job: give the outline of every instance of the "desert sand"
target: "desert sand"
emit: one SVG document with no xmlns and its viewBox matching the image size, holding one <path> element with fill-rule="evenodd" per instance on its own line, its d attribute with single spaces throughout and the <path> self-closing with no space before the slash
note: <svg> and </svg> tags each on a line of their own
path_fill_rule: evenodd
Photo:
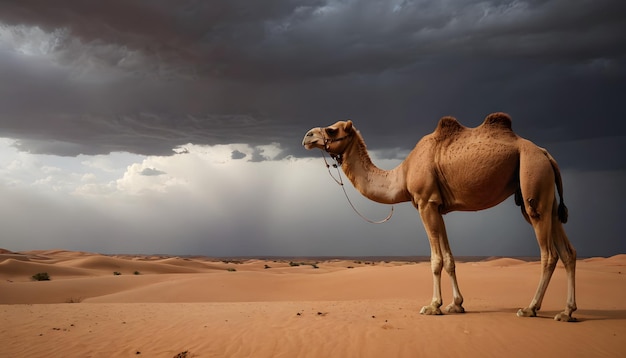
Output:
<svg viewBox="0 0 626 358">
<path fill-rule="evenodd" d="M 626 357 L 626 255 L 578 260 L 577 272 L 578 323 L 556 322 L 551 318 L 564 307 L 566 288 L 564 268 L 557 267 L 538 318 L 518 318 L 516 310 L 528 304 L 539 280 L 540 266 L 538 262 L 504 258 L 456 264 L 467 313 L 424 316 L 419 314 L 420 307 L 430 302 L 432 282 L 429 262 L 330 260 L 321 261 L 287 260 L 225 260 L 155 256 L 115 256 L 59 250 L 15 253 L 3 249 L 0 254 L 0 357 L 403 357 Z M 41 272 L 49 273 L 50 281 L 35 281 L 30 277 Z M 444 299 L 451 299 L 449 280 L 444 276 Z"/>
</svg>

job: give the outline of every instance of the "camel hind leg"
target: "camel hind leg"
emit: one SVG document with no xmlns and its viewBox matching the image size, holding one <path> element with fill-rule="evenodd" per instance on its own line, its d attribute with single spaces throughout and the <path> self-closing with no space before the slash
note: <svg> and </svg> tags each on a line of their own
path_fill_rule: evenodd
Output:
<svg viewBox="0 0 626 358">
<path fill-rule="evenodd" d="M 575 280 L 576 258 L 576 251 L 569 241 L 567 237 L 561 222 L 553 219 L 553 233 L 555 241 L 555 245 L 559 256 L 565 267 L 568 282 L 568 286 L 566 307 L 564 311 L 556 315 L 554 319 L 560 321 L 575 321 L 576 319 L 572 317 L 572 313 L 577 310 L 575 295 Z"/>
<path fill-rule="evenodd" d="M 550 230 L 540 223 L 533 223 L 541 251 L 541 259 L 542 273 L 539 285 L 535 294 L 530 304 L 527 308 L 520 309 L 517 314 L 522 317 L 529 317 L 536 316 L 536 312 L 540 309 L 547 288 L 557 263 L 559 257 L 564 264 L 566 271 L 568 283 L 568 288 L 566 306 L 563 312 L 556 315 L 554 319 L 558 321 L 567 321 L 565 322 L 577 321 L 571 315 L 577 309 L 575 297 L 575 283 L 576 251 L 570 243 L 566 235 L 561 222 L 554 216 L 551 217 Z"/>
<path fill-rule="evenodd" d="M 561 210 L 557 204 L 555 194 L 555 173 L 549 159 L 540 148 L 534 146 L 522 151 L 520 158 L 520 189 L 523 212 L 525 217 L 533 227 L 541 253 L 541 265 L 542 269 L 540 281 L 535 294 L 529 306 L 518 311 L 518 316 L 527 317 L 536 316 L 536 311 L 540 309 L 547 288 L 559 258 L 564 262 L 568 278 L 568 296 L 565 310 L 556 316 L 554 320 L 565 321 L 574 321 L 571 315 L 576 309 L 575 296 L 575 276 L 576 252 L 569 242 L 562 225 L 558 211 Z"/>
<path fill-rule="evenodd" d="M 533 218 L 533 214 L 529 214 L 530 220 L 534 230 L 540 248 L 541 256 L 541 278 L 535 294 L 528 307 L 518 310 L 517 315 L 521 317 L 532 317 L 536 316 L 536 312 L 540 309 L 548 286 L 556 266 L 558 259 L 558 255 L 551 236 L 551 222 L 550 218 L 541 218 L 536 213 Z M 531 201 L 527 206 L 537 205 Z"/>
</svg>

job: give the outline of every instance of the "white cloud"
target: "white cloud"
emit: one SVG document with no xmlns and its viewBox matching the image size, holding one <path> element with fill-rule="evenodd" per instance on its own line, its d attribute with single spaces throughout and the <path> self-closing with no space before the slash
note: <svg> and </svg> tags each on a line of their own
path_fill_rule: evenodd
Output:
<svg viewBox="0 0 626 358">
<path fill-rule="evenodd" d="M 288 158 L 276 161 L 255 162 L 230 159 L 234 150 L 250 155 L 259 149 L 246 145 L 199 146 L 188 144 L 182 153 L 170 156 L 133 157 L 136 161 L 121 169 L 120 163 L 104 156 L 68 158 L 27 154 L 9 150 L 8 162 L 18 157 L 23 165 L 15 166 L 21 177 L 5 169 L 5 174 L 19 181 L 16 190 L 4 196 L 7 212 L 0 216 L 0 223 L 7 234 L 4 245 L 10 249 L 19 250 L 53 247 L 109 252 L 129 252 L 200 253 L 211 255 L 248 255 L 330 254 L 337 246 L 344 254 L 365 252 L 370 245 L 364 234 L 373 232 L 369 226 L 357 226 L 354 236 L 360 238 L 356 244 L 345 235 L 352 231 L 350 227 L 339 229 L 324 228 L 343 222 L 342 217 L 348 217 L 351 224 L 362 224 L 350 210 L 339 187 L 329 178 L 322 160 Z M 366 211 L 376 214 L 384 210 L 360 198 L 353 192 L 355 201 Z M 282 151 L 277 145 L 264 147 L 263 152 L 271 156 Z M 7 176 L 1 176 L 0 191 L 8 191 Z M 146 169 L 154 169 L 165 174 L 150 176 L 142 175 Z M 41 223 L 36 227 L 24 228 L 24 220 Z M 129 157 L 113 154 L 121 163 Z M 320 229 L 331 235 L 320 237 Z M 8 141 L 0 149 L 6 152 Z"/>
<path fill-rule="evenodd" d="M 82 156 L 84 159 L 80 162 L 83 166 L 94 169 L 101 172 L 112 173 L 119 173 L 119 171 L 125 169 L 127 166 L 144 158 L 143 156 L 126 153 L 114 152 L 106 155 Z"/>
</svg>

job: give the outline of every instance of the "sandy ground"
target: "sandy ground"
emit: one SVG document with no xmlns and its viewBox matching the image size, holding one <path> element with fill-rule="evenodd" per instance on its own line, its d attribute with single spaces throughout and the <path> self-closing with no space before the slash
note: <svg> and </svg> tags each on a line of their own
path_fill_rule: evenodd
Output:
<svg viewBox="0 0 626 358">
<path fill-rule="evenodd" d="M 0 357 L 389 357 L 626 357 L 626 255 L 578 260 L 577 276 L 578 323 L 556 322 L 551 318 L 564 307 L 566 288 L 564 268 L 558 266 L 538 318 L 518 318 L 515 311 L 529 303 L 539 279 L 540 263 L 506 258 L 456 264 L 467 313 L 438 316 L 421 316 L 420 307 L 430 301 L 432 284 L 429 263 L 369 262 L 348 260 L 310 261 L 294 267 L 288 261 L 256 260 L 225 262 L 211 259 L 135 256 L 106 256 L 90 253 L 63 251 L 38 251 L 16 254 L 0 249 Z M 449 281 L 444 275 L 444 306 L 452 298 Z M 30 276 L 42 272 L 48 273 L 51 281 L 33 281 Z"/>
</svg>

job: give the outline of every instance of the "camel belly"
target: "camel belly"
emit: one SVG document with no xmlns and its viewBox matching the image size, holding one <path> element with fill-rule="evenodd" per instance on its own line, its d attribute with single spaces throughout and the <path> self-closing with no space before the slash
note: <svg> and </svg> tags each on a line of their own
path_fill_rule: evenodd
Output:
<svg viewBox="0 0 626 358">
<path fill-rule="evenodd" d="M 505 142 L 490 142 L 479 141 L 471 143 L 452 145 L 446 150 L 442 150 L 440 155 L 435 158 L 435 169 L 443 201 L 443 211 L 473 211 L 486 209 L 495 206 L 514 193 L 518 186 L 519 154 L 517 147 Z"/>
</svg>

